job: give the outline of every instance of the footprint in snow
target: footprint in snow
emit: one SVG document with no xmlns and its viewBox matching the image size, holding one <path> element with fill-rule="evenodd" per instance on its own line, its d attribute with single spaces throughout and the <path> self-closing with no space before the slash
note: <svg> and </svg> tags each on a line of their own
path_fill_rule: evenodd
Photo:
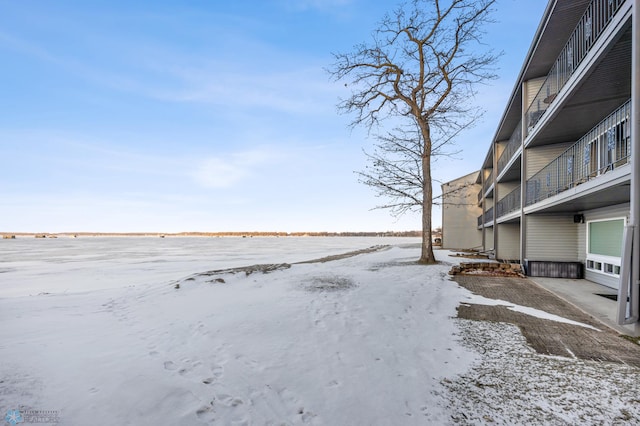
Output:
<svg viewBox="0 0 640 426">
<path fill-rule="evenodd" d="M 206 421 L 211 421 L 215 420 L 215 411 L 212 405 L 213 401 L 212 400 L 211 405 L 205 405 L 196 410 L 196 416 L 200 419 Z"/>
<path fill-rule="evenodd" d="M 216 396 L 216 400 L 221 404 L 228 407 L 236 407 L 245 403 L 242 399 L 234 397 L 230 395 L 226 394 L 220 394 Z"/>
</svg>

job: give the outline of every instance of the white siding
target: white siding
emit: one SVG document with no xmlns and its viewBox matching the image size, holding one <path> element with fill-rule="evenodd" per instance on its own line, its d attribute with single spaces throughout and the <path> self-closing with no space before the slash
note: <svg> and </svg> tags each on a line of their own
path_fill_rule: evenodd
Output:
<svg viewBox="0 0 640 426">
<path fill-rule="evenodd" d="M 519 223 L 506 223 L 498 225 L 498 241 L 496 257 L 497 259 L 512 260 L 520 259 L 520 227 Z"/>
<path fill-rule="evenodd" d="M 608 287 L 615 288 L 619 287 L 619 278 L 592 271 L 585 268 L 584 271 L 585 271 L 584 278 L 588 280 Z"/>
<path fill-rule="evenodd" d="M 545 261 L 578 261 L 578 224 L 573 222 L 573 214 L 565 213 L 567 214 L 541 215 L 530 215 L 527 217 L 526 259 L 530 260 Z"/>
</svg>

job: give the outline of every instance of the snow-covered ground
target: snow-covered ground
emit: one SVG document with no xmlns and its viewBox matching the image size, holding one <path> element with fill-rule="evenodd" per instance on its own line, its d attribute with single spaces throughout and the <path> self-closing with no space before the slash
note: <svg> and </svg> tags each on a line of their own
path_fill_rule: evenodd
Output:
<svg viewBox="0 0 640 426">
<path fill-rule="evenodd" d="M 295 264 L 272 272 L 198 274 L 210 270 L 258 263 L 255 258 L 205 266 L 185 253 L 182 267 L 170 266 L 171 260 L 156 263 L 155 280 L 141 279 L 140 270 L 117 285 L 110 281 L 93 286 L 91 276 L 71 254 L 66 269 L 51 261 L 51 272 L 35 258 L 30 260 L 36 272 L 28 273 L 29 264 L 0 266 L 0 370 L 0 415 L 12 410 L 53 412 L 62 425 L 147 425 L 248 424 L 385 425 L 464 424 L 490 423 L 515 424 L 637 423 L 640 419 L 638 396 L 639 371 L 630 367 L 540 356 L 530 349 L 516 327 L 455 319 L 458 304 L 484 302 L 448 279 L 449 265 L 421 266 L 415 264 L 420 248 L 403 240 L 389 249 L 324 263 Z M 339 247 L 312 249 L 304 244 L 290 255 L 276 249 L 259 259 L 270 263 L 300 261 L 335 253 Z M 65 273 L 88 281 L 64 283 Z M 101 262 L 91 250 L 84 251 L 90 262 Z M 51 288 L 43 288 L 42 276 L 51 278 Z M 361 248 L 360 243 L 341 247 L 344 251 Z M 437 256 L 451 263 L 448 252 L 440 251 Z M 6 277 L 22 279 L 19 286 Z M 29 275 L 36 283 L 29 289 Z M 153 271 L 154 262 L 144 265 Z"/>
</svg>

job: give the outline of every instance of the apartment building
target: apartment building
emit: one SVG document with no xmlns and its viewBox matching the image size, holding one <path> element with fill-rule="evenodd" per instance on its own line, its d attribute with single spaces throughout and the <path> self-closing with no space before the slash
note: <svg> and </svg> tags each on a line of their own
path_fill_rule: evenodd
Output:
<svg viewBox="0 0 640 426">
<path fill-rule="evenodd" d="M 467 175 L 442 184 L 442 226 L 441 247 L 448 249 L 479 249 L 483 247 L 482 240 L 482 231 L 476 227 L 476 220 L 482 209 L 477 202 L 477 196 L 482 186 L 477 182 L 478 170 Z"/>
<path fill-rule="evenodd" d="M 638 213 L 638 177 L 632 153 L 640 148 L 637 137 L 640 82 L 638 59 L 640 48 L 640 30 L 633 10 L 640 8 L 638 0 L 549 0 L 520 73 L 477 176 L 477 206 L 481 211 L 475 225 L 482 234 L 483 248 L 496 258 L 521 261 L 530 275 L 580 277 L 611 288 L 619 288 L 630 266 L 624 260 L 631 250 L 623 250 L 624 235 L 637 224 Z M 632 286 L 623 289 L 624 299 Z M 630 318 L 628 307 L 625 322 Z M 449 241 L 451 248 L 457 243 Z"/>
</svg>

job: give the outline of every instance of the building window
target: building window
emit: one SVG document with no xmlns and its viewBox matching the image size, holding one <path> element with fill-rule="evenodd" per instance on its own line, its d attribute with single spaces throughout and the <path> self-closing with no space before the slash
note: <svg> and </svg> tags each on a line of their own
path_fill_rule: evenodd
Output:
<svg viewBox="0 0 640 426">
<path fill-rule="evenodd" d="M 625 218 L 616 218 L 614 219 L 591 221 L 587 221 L 587 251 L 586 268 L 589 270 L 612 276 L 620 276 L 621 254 L 624 228 L 625 222 Z"/>
</svg>

